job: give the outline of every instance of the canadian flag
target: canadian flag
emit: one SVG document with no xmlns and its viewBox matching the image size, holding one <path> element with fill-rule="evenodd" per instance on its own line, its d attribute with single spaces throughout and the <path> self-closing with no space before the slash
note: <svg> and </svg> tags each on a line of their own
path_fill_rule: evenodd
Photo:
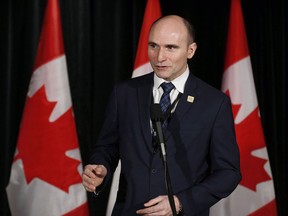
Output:
<svg viewBox="0 0 288 216">
<path fill-rule="evenodd" d="M 66 60 L 63 43 L 60 13 L 58 0 L 48 0 L 33 71 L 27 96 L 18 138 L 17 146 L 11 170 L 10 182 L 6 189 L 11 212 L 13 216 L 57 216 L 61 215 L 70 216 L 80 216 L 89 215 L 86 192 L 83 187 L 81 178 L 82 168 L 75 123 L 73 113 L 68 78 Z"/>
<path fill-rule="evenodd" d="M 242 180 L 234 192 L 227 198 L 222 200 L 211 208 L 211 216 L 275 216 L 277 215 L 276 205 L 273 181 L 262 127 L 253 76 L 251 62 L 250 58 L 240 0 L 231 0 L 230 19 L 228 31 L 228 37 L 226 54 L 222 84 L 222 91 L 229 95 L 231 99 L 237 140 L 240 151 L 241 168 L 242 176 Z"/>
<path fill-rule="evenodd" d="M 159 0 L 147 0 L 141 31 L 136 55 L 132 77 L 133 78 L 147 74 L 153 71 L 148 58 L 148 40 L 150 28 L 154 21 L 161 17 L 161 8 Z M 116 198 L 119 184 L 119 179 L 121 167 L 121 162 L 119 162 L 118 166 L 114 174 L 112 183 L 107 207 L 106 216 L 111 216 L 111 215 Z"/>
</svg>

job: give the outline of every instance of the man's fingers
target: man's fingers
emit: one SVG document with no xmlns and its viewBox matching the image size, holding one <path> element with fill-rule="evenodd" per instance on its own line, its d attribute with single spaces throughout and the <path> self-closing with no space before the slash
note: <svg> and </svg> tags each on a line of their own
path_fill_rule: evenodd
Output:
<svg viewBox="0 0 288 216">
<path fill-rule="evenodd" d="M 95 179 L 93 179 L 84 174 L 82 177 L 83 181 L 83 183 L 82 183 L 84 187 L 87 191 L 93 192 L 96 188 L 96 184 L 95 186 L 96 182 Z"/>
<path fill-rule="evenodd" d="M 159 196 L 155 198 L 150 200 L 143 205 L 146 207 L 156 205 L 158 203 L 162 200 L 163 200 L 164 196 Z"/>
<path fill-rule="evenodd" d="M 104 178 L 106 176 L 107 172 L 106 168 L 102 165 L 98 165 L 92 170 L 93 174 L 94 174 L 98 177 L 100 178 Z"/>
<path fill-rule="evenodd" d="M 106 168 L 102 165 L 88 165 L 86 166 L 85 167 L 83 173 L 84 174 L 91 178 L 96 178 L 96 177 L 100 178 L 104 178 L 106 176 L 107 172 Z"/>
<path fill-rule="evenodd" d="M 91 192 L 95 191 L 96 187 L 100 185 L 103 181 L 103 180 L 107 173 L 107 169 L 102 165 L 86 165 L 82 174 L 82 183 L 84 187 L 87 191 Z"/>
</svg>

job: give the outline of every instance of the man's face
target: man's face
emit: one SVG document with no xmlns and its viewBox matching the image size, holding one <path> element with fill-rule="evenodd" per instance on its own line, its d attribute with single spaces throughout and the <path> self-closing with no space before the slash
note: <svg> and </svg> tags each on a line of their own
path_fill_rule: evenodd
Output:
<svg viewBox="0 0 288 216">
<path fill-rule="evenodd" d="M 195 52 L 197 47 L 196 43 L 188 44 L 188 40 L 187 31 L 181 19 L 173 16 L 159 21 L 153 26 L 151 30 L 149 35 L 148 48 L 148 55 L 151 65 L 157 76 L 166 80 L 170 81 L 181 75 L 186 70 L 187 64 L 187 59 L 192 58 Z"/>
</svg>

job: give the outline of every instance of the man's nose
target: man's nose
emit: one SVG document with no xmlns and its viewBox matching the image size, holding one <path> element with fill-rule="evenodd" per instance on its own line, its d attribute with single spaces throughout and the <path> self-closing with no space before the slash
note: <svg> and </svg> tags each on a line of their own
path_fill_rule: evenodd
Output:
<svg viewBox="0 0 288 216">
<path fill-rule="evenodd" d="M 166 54 L 164 49 L 160 48 L 157 55 L 157 60 L 158 62 L 162 62 L 166 60 Z"/>
</svg>

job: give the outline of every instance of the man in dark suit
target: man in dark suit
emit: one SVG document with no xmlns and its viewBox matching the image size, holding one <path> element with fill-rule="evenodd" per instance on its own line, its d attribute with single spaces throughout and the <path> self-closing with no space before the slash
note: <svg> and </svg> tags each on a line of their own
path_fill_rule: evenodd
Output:
<svg viewBox="0 0 288 216">
<path fill-rule="evenodd" d="M 122 83 L 115 86 L 109 103 L 103 128 L 91 156 L 90 164 L 85 167 L 83 174 L 83 184 L 87 191 L 99 194 L 112 177 L 119 160 L 121 160 L 121 178 L 125 185 L 124 197 L 117 199 L 112 215 L 173 215 L 167 194 L 165 182 L 165 172 L 158 148 L 153 137 L 153 127 L 150 116 L 150 108 L 152 103 L 162 103 L 162 95 L 166 94 L 172 104 L 163 127 L 166 143 L 167 165 L 169 170 L 175 206 L 177 214 L 190 216 L 194 215 L 205 216 L 209 215 L 209 208 L 221 199 L 228 196 L 235 188 L 241 180 L 239 164 L 239 153 L 235 137 L 234 126 L 230 100 L 224 93 L 210 86 L 193 75 L 187 64 L 187 60 L 192 58 L 195 53 L 197 46 L 194 40 L 194 30 L 192 25 L 186 20 L 179 16 L 171 15 L 160 18 L 152 26 L 149 34 L 148 55 L 154 72 Z M 163 82 L 172 86 L 167 93 Z"/>
</svg>

